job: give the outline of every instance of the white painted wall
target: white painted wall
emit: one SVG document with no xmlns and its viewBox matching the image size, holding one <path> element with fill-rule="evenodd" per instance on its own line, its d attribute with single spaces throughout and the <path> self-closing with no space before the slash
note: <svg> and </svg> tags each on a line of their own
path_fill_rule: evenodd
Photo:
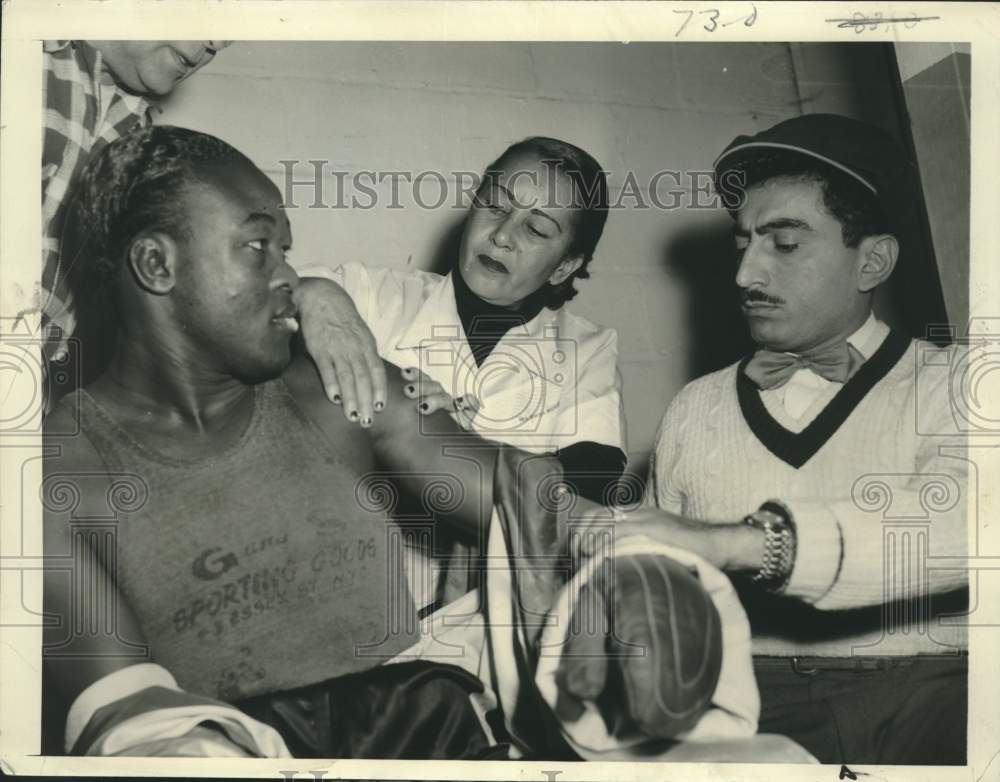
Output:
<svg viewBox="0 0 1000 782">
<path fill-rule="evenodd" d="M 859 66 L 858 51 L 832 45 L 740 44 L 490 43 L 290 43 L 238 42 L 175 93 L 159 121 L 197 128 L 220 136 L 244 151 L 283 188 L 282 159 L 323 159 L 338 171 L 479 171 L 510 143 L 528 135 L 554 135 L 585 147 L 610 171 L 614 197 L 629 170 L 644 183 L 658 170 L 709 170 L 715 157 L 736 134 L 756 131 L 805 110 L 839 110 L 859 116 L 873 100 L 872 72 Z M 730 218 L 722 211 L 626 209 L 612 212 L 593 266 L 593 278 L 582 282 L 572 310 L 619 330 L 632 466 L 640 471 L 666 403 L 711 357 L 695 362 L 693 323 L 730 304 L 726 289 L 693 298 L 691 274 L 677 258 L 685 237 L 726 237 Z M 346 261 L 429 268 L 445 234 L 461 220 L 462 210 L 444 208 L 428 212 L 401 195 L 402 209 L 307 209 L 312 189 L 299 187 L 293 197 L 294 262 L 336 264 Z M 703 258 L 710 277 L 721 282 L 732 278 L 726 257 Z M 312 169 L 303 163 L 296 175 L 309 176 Z"/>
</svg>

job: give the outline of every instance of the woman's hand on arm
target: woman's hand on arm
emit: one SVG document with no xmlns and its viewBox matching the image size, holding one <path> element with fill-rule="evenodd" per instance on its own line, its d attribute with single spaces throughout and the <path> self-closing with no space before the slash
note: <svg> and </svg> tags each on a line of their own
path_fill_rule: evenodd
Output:
<svg viewBox="0 0 1000 782">
<path fill-rule="evenodd" d="M 441 410 L 454 414 L 459 424 L 466 429 L 470 429 L 472 421 L 481 408 L 481 404 L 475 396 L 470 394 L 453 397 L 442 385 L 414 367 L 401 369 L 401 375 L 404 382 L 403 393 L 406 397 L 417 401 L 419 414 L 428 415 Z"/>
<path fill-rule="evenodd" d="M 315 364 L 322 380 L 327 397 L 336 404 L 342 404 L 345 417 L 354 422 L 372 422 L 374 414 L 386 406 L 386 375 L 375 339 L 347 292 L 332 280 L 310 277 L 301 281 L 294 295 L 299 314 L 305 348 Z"/>
</svg>

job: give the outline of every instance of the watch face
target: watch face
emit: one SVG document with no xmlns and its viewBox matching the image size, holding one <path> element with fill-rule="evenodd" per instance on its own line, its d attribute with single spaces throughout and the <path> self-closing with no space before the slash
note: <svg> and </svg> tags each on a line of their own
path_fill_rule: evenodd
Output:
<svg viewBox="0 0 1000 782">
<path fill-rule="evenodd" d="M 784 528 L 786 525 L 786 520 L 781 516 L 771 511 L 760 509 L 753 514 L 760 526 L 766 529 L 770 527 L 775 527 Z"/>
<path fill-rule="evenodd" d="M 766 511 L 757 510 L 747 516 L 744 521 L 756 528 L 766 530 L 779 525 L 783 522 L 773 514 Z"/>
</svg>

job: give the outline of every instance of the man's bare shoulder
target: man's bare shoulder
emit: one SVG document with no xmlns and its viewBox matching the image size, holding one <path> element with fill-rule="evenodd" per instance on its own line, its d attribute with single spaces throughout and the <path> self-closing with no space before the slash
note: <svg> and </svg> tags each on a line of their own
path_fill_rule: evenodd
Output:
<svg viewBox="0 0 1000 782">
<path fill-rule="evenodd" d="M 344 438 L 362 438 L 368 442 L 377 441 L 388 435 L 418 434 L 421 429 L 421 418 L 417 412 L 417 402 L 406 397 L 403 392 L 406 382 L 402 377 L 400 368 L 388 362 L 383 362 L 387 374 L 386 405 L 384 410 L 376 414 L 371 428 L 367 429 L 347 420 L 341 407 L 330 402 L 326 396 L 317 370 L 311 359 L 303 355 L 298 355 L 283 374 L 283 380 L 298 403 L 314 422 L 331 437 L 338 441 Z M 442 412 L 424 418 L 424 424 L 434 429 L 454 427 L 449 417 Z"/>
<path fill-rule="evenodd" d="M 318 372 L 311 359 L 304 355 L 297 355 L 283 373 L 282 379 L 296 401 L 316 425 L 329 434 L 339 436 L 346 427 L 340 408 L 333 405 L 325 396 Z"/>
<path fill-rule="evenodd" d="M 358 456 L 371 453 L 371 439 L 367 430 L 346 419 L 342 407 L 331 403 L 326 396 L 318 371 L 310 358 L 304 355 L 297 355 L 282 375 L 282 379 L 299 406 L 313 424 L 323 432 L 333 442 L 354 448 Z"/>
</svg>

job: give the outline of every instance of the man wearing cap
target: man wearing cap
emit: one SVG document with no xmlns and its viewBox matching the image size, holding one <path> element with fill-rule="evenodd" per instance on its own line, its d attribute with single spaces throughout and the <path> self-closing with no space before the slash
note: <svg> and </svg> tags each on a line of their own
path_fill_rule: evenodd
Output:
<svg viewBox="0 0 1000 782">
<path fill-rule="evenodd" d="M 618 537 L 640 530 L 694 551 L 736 577 L 753 627 L 755 668 L 762 699 L 761 731 L 787 734 L 827 763 L 964 763 L 966 754 L 967 646 L 961 619 L 942 622 L 939 617 L 967 610 L 966 576 L 961 570 L 930 569 L 936 558 L 966 556 L 966 460 L 950 404 L 948 379 L 953 353 L 892 329 L 872 314 L 872 294 L 892 273 L 900 249 L 889 218 L 905 196 L 911 168 L 892 139 L 881 130 L 841 116 L 807 114 L 752 136 L 737 137 L 715 162 L 717 188 L 733 218 L 739 259 L 736 276 L 743 311 L 758 351 L 735 364 L 689 383 L 669 405 L 658 433 L 650 469 L 648 507 L 624 515 Z"/>
</svg>

